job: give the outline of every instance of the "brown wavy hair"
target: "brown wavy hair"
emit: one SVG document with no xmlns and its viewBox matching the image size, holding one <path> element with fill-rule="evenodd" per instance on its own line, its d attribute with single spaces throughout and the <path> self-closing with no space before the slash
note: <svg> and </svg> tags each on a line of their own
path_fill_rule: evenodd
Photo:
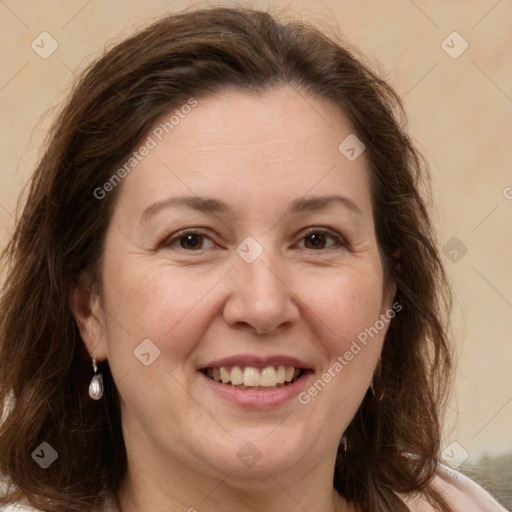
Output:
<svg viewBox="0 0 512 512">
<path fill-rule="evenodd" d="M 245 9 L 214 8 L 169 15 L 110 49 L 82 74 L 49 134 L 44 153 L 31 180 L 23 212 L 3 256 L 6 277 L 0 305 L 0 409 L 5 416 L 0 426 L 0 469 L 11 484 L 0 499 L 1 504 L 23 499 L 44 511 L 87 511 L 102 507 L 107 496 L 115 495 L 126 471 L 127 458 L 122 434 L 119 400 L 107 361 L 101 365 L 107 393 L 100 402 L 94 402 L 86 395 L 92 367 L 69 306 L 70 289 L 83 282 L 101 291 L 100 272 L 106 231 L 121 185 L 99 200 L 94 195 L 138 146 L 159 117 L 193 97 L 202 98 L 228 90 L 257 93 L 288 85 L 305 97 L 326 100 L 349 120 L 357 136 L 366 145 L 376 232 L 387 284 L 396 282 L 395 300 L 403 306 L 390 325 L 384 345 L 376 387 L 385 394 L 380 401 L 369 391 L 345 433 L 346 440 L 339 448 L 333 486 L 343 497 L 360 505 L 364 511 L 395 512 L 408 510 L 399 495 L 421 493 L 440 510 L 450 509 L 430 485 L 439 460 L 441 412 L 451 378 L 451 362 L 447 331 L 450 293 L 435 242 L 434 231 L 427 211 L 428 169 L 405 130 L 405 117 L 398 94 L 343 43 L 303 23 L 279 21 L 268 13 Z M 58 460 L 45 471 L 30 456 L 44 440 L 58 451 Z"/>
</svg>

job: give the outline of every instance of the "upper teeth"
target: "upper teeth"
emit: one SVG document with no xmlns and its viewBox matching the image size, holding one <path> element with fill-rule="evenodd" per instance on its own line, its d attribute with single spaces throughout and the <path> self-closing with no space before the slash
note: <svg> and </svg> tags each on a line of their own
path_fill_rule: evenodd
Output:
<svg viewBox="0 0 512 512">
<path fill-rule="evenodd" d="M 259 387 L 270 387 L 289 382 L 298 377 L 300 370 L 292 366 L 279 365 L 278 367 L 268 366 L 263 368 L 232 366 L 223 366 L 215 368 L 208 368 L 206 372 L 207 376 L 217 381 L 225 384 L 230 383 L 236 386 Z"/>
</svg>

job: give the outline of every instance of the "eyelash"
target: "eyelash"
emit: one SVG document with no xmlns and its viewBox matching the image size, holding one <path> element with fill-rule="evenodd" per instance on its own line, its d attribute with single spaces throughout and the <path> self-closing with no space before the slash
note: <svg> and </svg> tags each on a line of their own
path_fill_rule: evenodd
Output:
<svg viewBox="0 0 512 512">
<path fill-rule="evenodd" d="M 190 234 L 199 235 L 207 238 L 211 238 L 199 228 L 194 229 L 187 229 L 179 232 L 167 238 L 158 246 L 167 249 L 173 249 L 173 245 L 180 242 L 180 240 Z M 325 236 L 335 241 L 339 248 L 346 248 L 347 245 L 342 236 L 324 228 L 315 228 L 313 227 L 308 229 L 302 234 L 301 241 L 313 234 L 317 234 Z M 188 252 L 200 252 L 207 249 L 199 249 L 195 250 L 191 249 L 185 249 L 181 247 L 177 249 Z M 318 252 L 327 250 L 336 249 L 333 245 L 332 247 L 317 249 Z M 315 249 L 310 249 L 304 248 L 310 251 L 315 251 Z"/>
</svg>

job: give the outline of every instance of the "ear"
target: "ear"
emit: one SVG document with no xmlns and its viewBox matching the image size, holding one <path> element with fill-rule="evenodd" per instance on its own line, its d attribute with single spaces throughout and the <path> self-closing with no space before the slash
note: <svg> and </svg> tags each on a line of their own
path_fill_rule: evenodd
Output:
<svg viewBox="0 0 512 512">
<path fill-rule="evenodd" d="M 384 291 L 384 299 L 385 309 L 389 309 L 391 306 L 396 293 L 397 287 L 397 283 L 394 277 L 390 276 L 389 281 L 386 285 Z M 401 252 L 400 248 L 395 248 L 389 255 L 391 266 L 398 276 L 401 274 Z"/>
<path fill-rule="evenodd" d="M 100 298 L 98 294 L 92 290 L 92 287 L 87 284 L 83 278 L 70 290 L 69 297 L 69 302 L 72 313 L 78 327 L 82 339 L 91 358 L 101 361 L 105 360 L 108 354 L 105 339 L 105 326 L 103 310 L 101 307 Z"/>
<path fill-rule="evenodd" d="M 394 268 L 398 275 L 401 275 L 402 268 L 401 267 L 401 252 L 400 248 L 396 248 L 390 255 L 391 260 L 393 268 Z"/>
</svg>

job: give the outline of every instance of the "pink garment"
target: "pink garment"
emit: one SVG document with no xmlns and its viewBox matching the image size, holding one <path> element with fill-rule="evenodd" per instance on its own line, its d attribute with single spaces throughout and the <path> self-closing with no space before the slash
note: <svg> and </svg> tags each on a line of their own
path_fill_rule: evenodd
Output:
<svg viewBox="0 0 512 512">
<path fill-rule="evenodd" d="M 440 465 L 435 484 L 440 491 L 445 495 L 450 503 L 457 512 L 487 512 L 507 512 L 505 508 L 499 504 L 488 492 L 464 475 L 446 466 Z"/>
<path fill-rule="evenodd" d="M 485 490 L 473 481 L 461 473 L 446 466 L 439 464 L 437 474 L 431 485 L 440 492 L 455 512 L 510 512 L 502 506 Z M 426 500 L 418 497 L 412 498 L 406 498 L 402 497 L 412 512 L 433 512 L 432 506 L 426 502 Z"/>
</svg>

